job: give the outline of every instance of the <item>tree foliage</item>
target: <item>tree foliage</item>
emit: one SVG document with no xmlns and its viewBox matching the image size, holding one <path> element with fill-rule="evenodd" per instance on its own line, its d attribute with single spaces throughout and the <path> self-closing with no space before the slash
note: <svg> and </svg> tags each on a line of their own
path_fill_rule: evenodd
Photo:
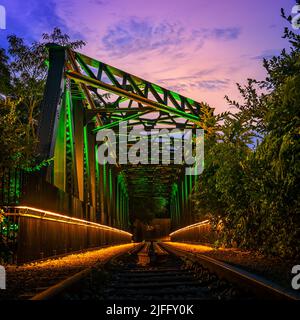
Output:
<svg viewBox="0 0 300 320">
<path fill-rule="evenodd" d="M 168 203 L 166 199 L 164 197 L 148 198 L 135 198 L 133 197 L 131 205 L 131 215 L 130 217 L 131 221 L 135 221 L 137 219 L 144 223 L 149 223 L 155 218 L 164 218 L 168 217 L 167 207 Z"/>
<path fill-rule="evenodd" d="M 59 28 L 55 28 L 51 34 L 44 33 L 41 40 L 28 44 L 21 38 L 14 35 L 8 36 L 8 50 L 9 60 L 6 55 L 4 49 L 0 49 L 0 92 L 8 96 L 9 102 L 1 102 L 1 108 L 7 110 L 1 113 L 0 122 L 4 125 L 8 121 L 7 116 L 15 117 L 15 123 L 18 123 L 18 127 L 15 132 L 18 136 L 18 140 L 19 144 L 5 150 L 3 157 L 9 159 L 13 158 L 24 159 L 23 167 L 34 165 L 34 152 L 37 142 L 36 131 L 38 122 L 39 110 L 43 95 L 44 87 L 47 74 L 47 67 L 45 63 L 48 56 L 47 50 L 45 44 L 50 42 L 65 46 L 75 50 L 85 45 L 84 41 L 70 41 L 70 37 L 62 32 Z M 10 141 L 16 137 L 8 136 L 12 131 L 8 128 L 7 130 L 2 130 L 0 139 L 3 141 Z M 10 166 L 20 165 L 18 161 L 14 162 L 8 162 Z M 7 161 L 0 162 L 0 166 L 8 165 Z M 12 110 L 7 111 L 8 105 L 13 105 Z"/>
<path fill-rule="evenodd" d="M 198 182 L 197 189 L 193 196 L 196 208 L 194 213 L 198 219 L 210 217 L 215 227 L 222 230 L 220 239 L 223 244 L 228 245 L 234 244 L 240 247 L 259 250 L 266 254 L 287 257 L 300 256 L 300 139 L 300 37 L 286 28 L 284 35 L 288 40 L 291 46 L 290 51 L 283 50 L 280 55 L 269 60 L 264 60 L 264 66 L 268 75 L 264 81 L 248 80 L 248 84 L 244 87 L 237 85 L 243 99 L 243 103 L 232 101 L 226 96 L 227 101 L 238 109 L 236 114 L 227 113 L 217 116 L 212 115 L 210 122 L 215 129 L 216 134 L 212 138 L 208 138 L 205 147 L 205 169 Z"/>
<path fill-rule="evenodd" d="M 8 58 L 5 52 L 5 50 L 0 48 L 0 94 L 6 94 L 9 92 L 10 86 L 10 73 L 8 63 Z"/>
<path fill-rule="evenodd" d="M 10 99 L 5 100 L 0 102 L 0 143 L 2 150 L 0 153 L 0 162 L 2 166 L 6 167 L 10 167 L 13 165 L 19 166 L 24 163 L 24 150 L 26 147 L 24 144 L 25 125 L 20 122 L 18 113 L 17 108 L 18 103 Z"/>
</svg>

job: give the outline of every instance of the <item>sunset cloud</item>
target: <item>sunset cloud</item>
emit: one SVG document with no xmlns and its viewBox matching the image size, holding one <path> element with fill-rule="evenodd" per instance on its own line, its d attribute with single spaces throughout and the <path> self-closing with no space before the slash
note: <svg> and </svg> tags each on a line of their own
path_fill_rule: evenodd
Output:
<svg viewBox="0 0 300 320">
<path fill-rule="evenodd" d="M 121 57 L 132 53 L 136 53 L 143 51 L 163 50 L 163 52 L 180 49 L 182 46 L 186 46 L 192 44 L 198 50 L 203 46 L 206 40 L 214 40 L 225 41 L 238 39 L 241 32 L 240 28 L 236 27 L 205 29 L 206 28 L 189 30 L 179 23 L 172 23 L 165 21 L 161 21 L 157 22 L 147 18 L 142 19 L 137 17 L 130 17 L 125 20 L 121 20 L 109 27 L 101 40 L 104 50 L 116 56 Z"/>
<path fill-rule="evenodd" d="M 294 4 L 294 0 L 263 1 L 255 0 L 248 2 L 236 0 L 220 1 L 198 0 L 153 0 L 149 2 L 137 0 L 27 0 L 1 0 L 7 11 L 7 30 L 0 30 L 0 45 L 7 49 L 6 35 L 15 34 L 24 38 L 29 42 L 39 39 L 44 32 L 49 32 L 58 26 L 73 39 L 82 39 L 88 43 L 81 52 L 114 66 L 197 100 L 207 102 L 221 112 L 228 108 L 223 96 L 227 95 L 238 101 L 240 97 L 235 83 L 244 83 L 247 78 L 262 79 L 265 75 L 261 60 L 272 56 L 289 44 L 281 38 L 283 28 L 288 25 L 280 16 L 280 8 L 285 7 L 287 14 Z"/>
<path fill-rule="evenodd" d="M 131 17 L 126 20 L 122 20 L 108 28 L 102 39 L 102 43 L 106 51 L 116 55 L 120 56 L 142 51 L 161 50 L 159 49 L 169 50 L 178 47 L 188 40 L 186 31 L 180 24 L 164 22 L 155 23 L 148 19 L 142 19 L 135 17 Z"/>
</svg>

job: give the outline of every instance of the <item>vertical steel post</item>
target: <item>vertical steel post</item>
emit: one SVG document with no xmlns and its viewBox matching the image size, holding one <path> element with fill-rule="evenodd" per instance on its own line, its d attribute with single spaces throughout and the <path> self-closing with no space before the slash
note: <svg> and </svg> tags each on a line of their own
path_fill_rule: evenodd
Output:
<svg viewBox="0 0 300 320">
<path fill-rule="evenodd" d="M 74 128 L 74 136 L 75 150 L 76 158 L 75 156 L 77 176 L 78 186 L 78 196 L 81 201 L 84 201 L 84 107 L 82 101 L 76 99 L 72 99 L 73 106 Z"/>
<path fill-rule="evenodd" d="M 66 52 L 64 48 L 55 44 L 47 44 L 46 46 L 49 52 L 49 67 L 43 99 L 41 106 L 41 111 L 39 121 L 38 131 L 39 147 L 38 151 L 40 160 L 46 160 L 54 157 L 55 149 L 55 143 L 57 139 L 57 132 L 60 114 L 62 94 L 64 90 L 64 69 L 66 58 Z M 45 169 L 46 180 L 53 184 L 53 164 Z"/>
<path fill-rule="evenodd" d="M 89 124 L 87 125 L 88 145 L 88 150 L 89 156 L 88 158 L 90 175 L 89 179 L 90 181 L 89 186 L 90 184 L 90 204 L 91 216 L 89 217 L 90 221 L 95 221 L 96 219 L 95 215 L 96 201 L 96 167 L 95 142 L 95 136 L 92 132 L 93 126 L 94 128 L 93 124 Z"/>
</svg>

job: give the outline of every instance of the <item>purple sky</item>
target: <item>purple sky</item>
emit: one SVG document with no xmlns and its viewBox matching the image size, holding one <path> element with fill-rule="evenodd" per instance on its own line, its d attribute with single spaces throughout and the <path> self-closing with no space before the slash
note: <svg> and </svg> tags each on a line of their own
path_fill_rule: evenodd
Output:
<svg viewBox="0 0 300 320">
<path fill-rule="evenodd" d="M 288 25 L 280 16 L 280 8 L 284 7 L 289 14 L 296 1 L 292 0 L 254 0 L 250 1 L 232 0 L 153 0 L 149 1 L 133 0 L 0 0 L 0 4 L 6 6 L 7 16 L 7 30 L 0 30 L 0 46 L 6 47 L 6 36 L 13 33 L 30 41 L 40 38 L 41 33 L 51 31 L 56 25 L 74 38 L 86 40 L 87 45 L 82 51 L 86 54 L 122 69 L 181 93 L 196 100 L 208 102 L 218 112 L 226 110 L 228 106 L 224 100 L 224 95 L 228 94 L 233 99 L 239 98 L 235 83 L 244 83 L 247 78 L 262 79 L 265 75 L 261 62 L 262 58 L 277 54 L 282 48 L 287 46 L 287 42 L 281 38 L 284 27 Z"/>
</svg>

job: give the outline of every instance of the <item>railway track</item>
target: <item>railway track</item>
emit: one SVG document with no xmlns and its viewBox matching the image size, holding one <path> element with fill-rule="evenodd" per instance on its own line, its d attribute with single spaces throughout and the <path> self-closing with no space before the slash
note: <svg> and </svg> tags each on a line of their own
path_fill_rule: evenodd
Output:
<svg viewBox="0 0 300 320">
<path fill-rule="evenodd" d="M 56 280 L 56 283 L 53 285 L 45 288 L 41 290 L 41 288 L 34 289 L 38 292 L 36 295 L 28 294 L 29 300 L 47 300 L 52 299 L 59 296 L 70 288 L 73 288 L 84 279 L 88 279 L 95 271 L 95 270 L 99 270 L 105 268 L 107 264 L 112 263 L 110 262 L 124 255 L 124 253 L 122 252 L 117 254 L 112 258 L 107 257 L 102 261 L 94 266 L 86 268 L 75 274 L 60 281 L 58 280 L 62 277 L 58 277 L 57 279 L 52 279 L 52 282 Z M 137 253 L 144 246 L 141 242 L 126 252 L 129 255 Z"/>
<path fill-rule="evenodd" d="M 300 295 L 290 290 L 287 290 L 276 284 L 252 273 L 246 271 L 242 269 L 198 253 L 193 253 L 178 249 L 166 244 L 160 244 L 169 252 L 175 254 L 183 259 L 187 259 L 193 270 L 197 270 L 199 275 L 204 272 L 215 275 L 220 280 L 231 284 L 233 287 L 238 288 L 244 292 L 250 293 L 255 299 L 278 300 L 300 300 Z"/>
<path fill-rule="evenodd" d="M 247 300 L 262 299 L 297 300 L 296 296 L 254 275 L 202 255 L 192 254 L 175 248 L 165 244 L 151 243 L 145 243 L 136 247 L 125 254 L 120 254 L 93 268 L 88 268 L 32 297 L 31 300 L 44 300 L 48 299 L 67 300 L 97 300 L 112 301 L 133 300 L 137 301 L 192 300 Z"/>
<path fill-rule="evenodd" d="M 140 248 L 141 244 L 134 243 L 130 244 L 124 244 L 107 247 L 97 248 L 80 252 L 76 252 L 68 255 L 64 255 L 54 258 L 54 257 L 21 265 L 14 265 L 6 266 L 6 290 L 0 290 L 0 301 L 5 300 L 26 300 L 42 296 L 38 299 L 44 299 L 43 296 L 49 299 L 53 296 L 56 296 L 60 290 L 64 290 L 65 287 L 69 287 L 71 283 L 78 281 L 83 277 L 87 277 L 90 271 L 109 261 L 113 257 L 132 250 L 135 248 Z"/>
</svg>

